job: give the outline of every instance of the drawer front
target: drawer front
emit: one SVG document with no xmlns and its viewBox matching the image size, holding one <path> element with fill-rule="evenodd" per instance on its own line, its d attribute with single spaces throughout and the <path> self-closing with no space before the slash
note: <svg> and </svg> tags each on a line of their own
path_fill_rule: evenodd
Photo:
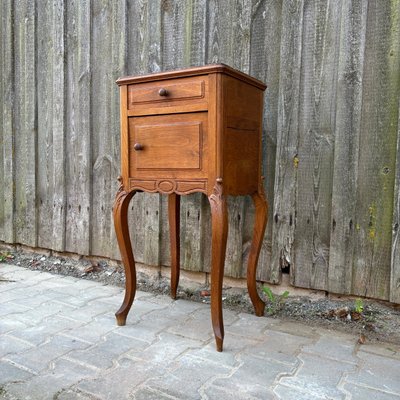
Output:
<svg viewBox="0 0 400 400">
<path fill-rule="evenodd" d="M 199 77 L 194 77 L 134 84 L 128 86 L 128 111 L 130 115 L 144 115 L 194 111 L 203 111 L 207 110 L 208 104 L 208 76 L 201 76 Z"/>
<path fill-rule="evenodd" d="M 207 167 L 207 113 L 197 113 L 193 114 L 178 114 L 144 117 L 129 117 L 129 169 L 131 177 L 158 176 L 200 177 L 205 175 Z"/>
</svg>

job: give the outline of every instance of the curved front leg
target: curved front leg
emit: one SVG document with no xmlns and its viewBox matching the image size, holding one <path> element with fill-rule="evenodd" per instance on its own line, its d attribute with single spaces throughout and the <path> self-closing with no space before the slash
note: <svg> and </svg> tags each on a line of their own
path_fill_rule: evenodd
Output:
<svg viewBox="0 0 400 400">
<path fill-rule="evenodd" d="M 168 195 L 168 213 L 170 233 L 171 262 L 171 296 L 174 300 L 176 298 L 178 283 L 179 283 L 180 269 L 180 195 L 173 193 Z"/>
<path fill-rule="evenodd" d="M 264 235 L 267 222 L 268 210 L 268 205 L 263 193 L 256 193 L 252 195 L 255 206 L 255 223 L 253 233 L 253 235 L 248 262 L 247 273 L 247 284 L 249 295 L 254 307 L 257 316 L 263 316 L 264 314 L 265 304 L 258 295 L 256 284 L 256 269 Z"/>
<path fill-rule="evenodd" d="M 222 184 L 217 182 L 214 188 L 214 193 L 208 197 L 211 205 L 212 227 L 212 248 L 211 271 L 211 312 L 212 322 L 216 343 L 217 351 L 221 352 L 223 348 L 224 331 L 222 305 L 222 289 L 227 238 L 228 229 L 227 206 L 225 197 L 222 194 Z"/>
<path fill-rule="evenodd" d="M 121 184 L 116 196 L 113 208 L 113 213 L 115 230 L 123 264 L 125 269 L 126 283 L 125 297 L 121 306 L 115 314 L 118 326 L 125 325 L 127 316 L 133 302 L 136 290 L 136 275 L 135 264 L 129 232 L 128 223 L 128 213 L 129 203 L 136 191 L 126 192 L 122 183 L 122 178 L 119 178 Z"/>
</svg>

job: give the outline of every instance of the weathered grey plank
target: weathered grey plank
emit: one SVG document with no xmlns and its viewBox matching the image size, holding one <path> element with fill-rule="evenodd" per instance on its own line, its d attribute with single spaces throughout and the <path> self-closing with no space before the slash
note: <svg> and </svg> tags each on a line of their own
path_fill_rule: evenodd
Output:
<svg viewBox="0 0 400 400">
<path fill-rule="evenodd" d="M 296 211 L 297 167 L 299 121 L 298 120 L 300 91 L 301 67 L 301 60 L 303 41 L 303 1 L 287 0 L 283 2 L 282 13 L 280 60 L 279 99 L 278 107 L 277 130 L 277 147 L 274 192 L 274 204 L 272 244 L 272 257 L 270 269 L 270 282 L 275 283 L 280 282 L 281 267 L 290 265 L 292 280 L 295 274 L 293 262 L 294 256 L 293 250 L 294 230 Z"/>
<path fill-rule="evenodd" d="M 118 188 L 118 183 L 116 179 L 120 174 L 120 133 L 119 88 L 114 82 L 118 77 L 127 75 L 127 27 L 128 29 L 127 19 L 128 15 L 127 10 L 127 2 L 125 0 L 117 2 L 112 2 L 113 9 L 112 13 L 111 40 L 113 62 L 112 63 L 112 78 L 110 94 L 110 111 L 111 125 L 109 134 L 111 137 L 111 188 L 108 210 L 105 210 L 111 220 L 112 216 L 110 211 L 113 203 L 115 194 Z M 112 220 L 110 233 L 110 248 L 108 252 L 108 256 L 114 259 L 120 259 L 119 251 L 114 230 L 114 226 Z"/>
<path fill-rule="evenodd" d="M 53 38 L 53 24 L 54 18 L 53 13 L 54 9 L 44 2 L 37 2 L 37 25 L 38 29 L 37 34 L 37 62 L 39 67 L 36 74 L 37 78 L 37 82 L 38 120 L 37 124 L 38 144 L 37 148 L 38 152 L 38 160 L 43 160 L 37 164 L 37 185 L 38 207 L 38 235 L 37 242 L 39 247 L 47 248 L 51 248 L 53 243 L 53 174 L 54 170 L 52 153 L 54 148 L 53 143 L 53 114 L 55 111 L 53 105 L 53 67 L 54 63 L 53 52 L 54 47 Z"/>
<path fill-rule="evenodd" d="M 162 35 L 162 2 L 159 0 L 148 2 L 139 0 L 139 1 L 128 2 L 129 20 L 128 26 L 136 26 L 135 32 L 129 32 L 128 55 L 129 53 L 128 68 L 128 74 L 140 74 L 160 71 L 162 67 L 162 55 L 161 51 Z M 160 244 L 161 230 L 160 226 L 161 214 L 161 199 L 160 195 L 140 193 L 134 197 L 131 213 L 130 221 L 131 233 L 134 243 L 136 259 L 149 265 L 160 265 Z"/>
<path fill-rule="evenodd" d="M 91 121 L 90 114 L 91 110 L 90 101 L 91 73 L 91 4 L 90 0 L 66 2 L 66 45 L 68 50 L 66 60 L 66 80 L 67 92 L 66 115 L 66 152 L 68 156 L 66 164 L 66 194 L 67 198 L 65 247 L 67 251 L 83 254 L 90 254 L 90 232 L 92 187 L 91 176 Z"/>
<path fill-rule="evenodd" d="M 53 228 L 52 245 L 52 249 L 59 251 L 65 251 L 66 227 L 66 179 L 65 175 L 66 157 L 66 129 L 65 118 L 66 98 L 65 49 L 64 37 L 65 31 L 65 4 L 64 0 L 53 0 L 53 21 L 52 25 L 53 47 L 53 90 L 52 94 L 54 111 L 52 116 L 53 144 L 52 154 L 53 164 L 52 186 L 53 188 L 53 207 L 52 222 Z"/>
<path fill-rule="evenodd" d="M 327 289 L 327 282 L 329 259 L 331 204 L 334 146 L 334 132 L 337 65 L 338 52 L 337 47 L 338 37 L 337 33 L 340 26 L 340 10 L 339 3 L 322 1 L 305 2 L 303 22 L 304 26 L 302 75 L 301 80 L 301 102 L 299 118 L 299 135 L 297 179 L 298 179 L 296 198 L 297 207 L 295 220 L 294 259 L 295 273 L 294 280 L 295 286 L 310 287 L 323 290 Z"/>
<path fill-rule="evenodd" d="M 113 77 L 113 66 L 114 60 L 112 52 L 112 19 L 113 8 L 112 3 L 107 0 L 102 0 L 92 3 L 92 28 L 91 49 L 92 53 L 91 64 L 91 101 L 92 113 L 91 126 L 93 133 L 91 148 L 93 164 L 92 175 L 93 194 L 90 226 L 91 232 L 91 253 L 95 255 L 109 254 L 110 250 L 111 229 L 115 229 L 112 224 L 110 201 L 112 197 L 110 188 L 115 185 L 115 176 L 112 176 L 112 160 L 111 146 L 113 123 L 111 116 L 111 100 L 116 100 L 109 95 L 116 89 Z"/>
<path fill-rule="evenodd" d="M 400 0 L 390 2 L 370 2 L 368 6 L 363 85 L 360 150 L 356 206 L 356 227 L 353 272 L 353 285 L 352 290 L 354 294 L 384 299 L 389 299 L 391 264 L 392 228 L 397 136 L 398 106 L 400 88 L 399 19 Z"/>
<path fill-rule="evenodd" d="M 352 2 L 342 2 L 341 28 L 337 33 L 340 37 L 337 85 L 337 94 L 335 122 L 334 166 L 332 188 L 332 214 L 328 282 L 328 290 L 335 293 L 351 293 L 355 222 L 357 175 L 363 171 L 358 171 L 358 166 L 362 97 L 362 82 L 366 27 L 367 2 L 361 0 Z"/>
<path fill-rule="evenodd" d="M 207 62 L 223 62 L 245 72 L 249 73 L 251 14 L 252 6 L 251 2 L 233 0 L 228 2 L 209 2 L 209 33 Z M 225 263 L 225 274 L 235 277 L 239 277 L 243 276 L 243 233 L 245 210 L 245 200 L 242 198 L 228 198 L 228 238 Z"/>
<path fill-rule="evenodd" d="M 16 166 L 15 181 L 15 225 L 16 241 L 33 247 L 37 245 L 37 220 L 36 187 L 37 139 L 37 121 L 36 74 L 36 4 L 28 0 L 19 0 L 15 5 L 16 10 L 14 23 L 15 69 L 15 92 L 16 98 L 14 135 Z"/>
<path fill-rule="evenodd" d="M 3 22 L 3 17 L 4 7 L 3 0 L 0 0 L 0 31 L 1 35 L 0 40 L 0 76 L 3 77 L 4 63 L 4 54 L 5 50 L 4 43 L 5 45 L 3 31 L 4 33 Z M 3 168 L 4 162 L 3 133 L 4 129 L 3 124 L 3 106 L 0 113 L 0 167 L 1 171 L 0 176 L 0 187 L 4 189 L 4 175 Z M 0 194 L 0 241 L 4 241 L 4 201 L 3 196 L 4 195 Z M 4 103 L 4 92 L 5 86 L 2 78 L 0 81 L 0 104 L 3 105 Z"/>
<path fill-rule="evenodd" d="M 205 34 L 207 21 L 206 12 L 208 2 L 202 0 L 191 2 L 184 1 L 168 2 L 164 3 L 162 19 L 163 27 L 163 69 L 167 70 L 185 67 L 192 65 L 201 65 L 205 63 Z M 181 204 L 181 265 L 185 270 L 200 271 L 210 267 L 203 263 L 204 240 L 202 236 L 204 221 L 202 211 L 207 200 L 200 193 L 182 197 Z M 165 212 L 162 219 L 162 226 L 166 227 L 168 223 Z M 163 235 L 164 242 L 170 237 Z M 168 259 L 165 263 L 170 264 Z M 167 243 L 163 243 L 164 248 Z"/>
<path fill-rule="evenodd" d="M 3 232 L 3 240 L 9 243 L 14 243 L 15 239 L 14 210 L 15 199 L 14 194 L 15 159 L 14 144 L 14 100 L 15 96 L 14 91 L 15 84 L 14 67 L 14 10 L 13 3 L 5 1 L 2 5 L 2 41 L 3 45 L 2 62 L 2 78 L 4 95 L 2 104 L 3 120 L 3 145 L 4 163 L 2 167 L 4 176 L 3 181 L 3 198 L 0 199 L 4 203 Z"/>
<path fill-rule="evenodd" d="M 397 149 L 396 166 L 395 170 L 396 172 L 394 192 L 394 207 L 392 227 L 392 238 L 391 261 L 391 274 L 390 301 L 396 303 L 400 303 L 400 99 L 399 104 L 398 116 L 399 114 L 397 129 Z"/>
<path fill-rule="evenodd" d="M 280 51 L 282 16 L 282 1 L 278 0 L 258 1 L 253 1 L 252 14 L 250 60 L 250 74 L 264 82 L 268 85 L 264 98 L 264 112 L 262 146 L 263 161 L 262 159 L 263 175 L 265 176 L 264 187 L 269 205 L 268 222 L 259 260 L 257 272 L 257 278 L 263 281 L 273 281 L 272 248 L 273 210 L 275 167 L 276 159 L 277 125 L 279 90 Z M 244 224 L 248 232 L 246 237 L 251 237 L 252 221 L 248 210 L 246 212 Z M 246 250 L 250 248 L 249 243 L 244 239 Z"/>
</svg>

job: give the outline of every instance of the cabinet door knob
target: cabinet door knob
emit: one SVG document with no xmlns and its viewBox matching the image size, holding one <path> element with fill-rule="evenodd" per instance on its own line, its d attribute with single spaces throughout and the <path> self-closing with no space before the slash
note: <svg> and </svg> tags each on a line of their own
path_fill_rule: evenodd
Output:
<svg viewBox="0 0 400 400">
<path fill-rule="evenodd" d="M 161 88 L 158 93 L 160 96 L 166 96 L 168 95 L 168 91 L 164 88 Z"/>
<path fill-rule="evenodd" d="M 133 150 L 139 151 L 144 149 L 142 148 L 144 148 L 142 144 L 138 143 L 135 143 L 133 147 L 135 149 Z"/>
</svg>

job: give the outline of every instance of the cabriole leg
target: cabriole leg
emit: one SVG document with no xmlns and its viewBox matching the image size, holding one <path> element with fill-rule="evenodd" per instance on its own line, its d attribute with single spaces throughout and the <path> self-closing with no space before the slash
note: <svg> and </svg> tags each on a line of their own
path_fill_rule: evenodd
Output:
<svg viewBox="0 0 400 400">
<path fill-rule="evenodd" d="M 253 237 L 248 261 L 247 274 L 247 285 L 249 294 L 257 316 L 261 316 L 264 315 L 265 304 L 258 295 L 256 284 L 256 269 L 267 222 L 268 210 L 268 205 L 263 193 L 254 193 L 252 197 L 255 207 L 255 223 L 253 233 Z"/>
<path fill-rule="evenodd" d="M 211 205 L 212 227 L 212 248 L 211 271 L 211 312 L 212 322 L 216 343 L 217 351 L 221 352 L 223 348 L 224 331 L 222 305 L 222 290 L 226 247 L 228 228 L 227 207 L 226 200 L 222 193 L 222 185 L 217 183 L 214 189 L 214 193 L 208 197 Z"/>
<path fill-rule="evenodd" d="M 128 223 L 128 213 L 129 203 L 135 192 L 133 191 L 128 193 L 124 189 L 122 182 L 122 178 L 119 178 L 121 184 L 116 196 L 113 209 L 113 213 L 115 230 L 123 264 L 125 269 L 126 283 L 126 288 L 123 302 L 120 308 L 116 313 L 117 324 L 121 326 L 125 325 L 127 316 L 133 302 L 136 290 L 136 275 L 135 264 L 129 232 Z"/>
<path fill-rule="evenodd" d="M 168 213 L 170 233 L 171 264 L 171 297 L 176 300 L 177 288 L 179 283 L 180 269 L 180 195 L 173 193 L 168 196 Z"/>
</svg>

